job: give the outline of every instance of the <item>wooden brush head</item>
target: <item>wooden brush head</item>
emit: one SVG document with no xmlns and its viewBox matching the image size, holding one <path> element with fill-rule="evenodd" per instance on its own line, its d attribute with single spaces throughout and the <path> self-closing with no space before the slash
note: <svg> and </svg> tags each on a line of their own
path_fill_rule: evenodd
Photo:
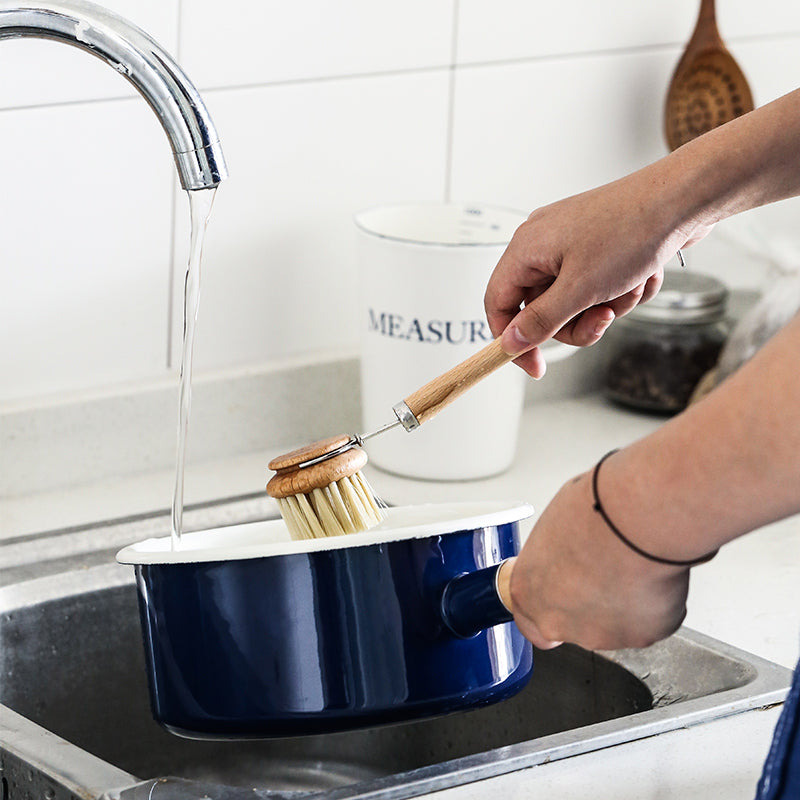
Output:
<svg viewBox="0 0 800 800">
<path fill-rule="evenodd" d="M 368 459 L 365 451 L 358 447 L 354 446 L 337 455 L 313 465 L 302 467 L 297 466 L 304 462 L 334 451 L 350 441 L 350 437 L 343 435 L 315 442 L 275 458 L 267 465 L 277 473 L 269 480 L 266 489 L 271 497 L 280 498 L 301 494 L 306 494 L 316 488 L 323 488 L 343 478 L 352 476 L 366 464 Z"/>
</svg>

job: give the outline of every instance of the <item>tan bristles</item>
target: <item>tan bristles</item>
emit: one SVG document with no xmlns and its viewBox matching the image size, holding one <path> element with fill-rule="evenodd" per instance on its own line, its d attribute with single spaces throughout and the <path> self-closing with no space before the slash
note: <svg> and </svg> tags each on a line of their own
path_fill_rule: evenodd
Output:
<svg viewBox="0 0 800 800">
<path fill-rule="evenodd" d="M 306 494 L 300 494 L 277 498 L 280 511 L 292 539 L 309 539 L 343 535 L 367 530 L 378 524 L 384 518 L 383 510 L 362 473 L 358 471 L 352 475 L 340 479 L 324 487 L 314 488 Z"/>
<path fill-rule="evenodd" d="M 293 539 L 311 539 L 350 534 L 368 530 L 383 520 L 382 507 L 360 470 L 367 462 L 367 455 L 361 448 L 348 446 L 341 450 L 342 445 L 348 445 L 350 437 L 335 437 L 306 447 L 272 460 L 268 466 L 276 472 L 267 484 L 267 492 L 278 501 L 280 512 Z M 307 466 L 308 459 L 318 459 Z"/>
</svg>

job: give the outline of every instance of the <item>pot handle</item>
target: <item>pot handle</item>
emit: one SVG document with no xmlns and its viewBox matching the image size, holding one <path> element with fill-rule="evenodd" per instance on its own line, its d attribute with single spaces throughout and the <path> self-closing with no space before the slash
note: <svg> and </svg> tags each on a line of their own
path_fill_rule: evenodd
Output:
<svg viewBox="0 0 800 800">
<path fill-rule="evenodd" d="M 512 557 L 492 566 L 469 573 L 458 575 L 447 583 L 442 594 L 440 610 L 443 622 L 452 633 L 460 638 L 470 638 L 486 628 L 513 620 L 512 605 L 509 589 L 510 578 L 515 558 Z"/>
</svg>

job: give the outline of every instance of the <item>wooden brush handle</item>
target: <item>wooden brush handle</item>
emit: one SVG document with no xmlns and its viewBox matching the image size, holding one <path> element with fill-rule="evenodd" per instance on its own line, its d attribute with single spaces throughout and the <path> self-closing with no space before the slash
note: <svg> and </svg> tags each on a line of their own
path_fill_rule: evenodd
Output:
<svg viewBox="0 0 800 800">
<path fill-rule="evenodd" d="M 503 351 L 498 338 L 475 354 L 417 390 L 406 398 L 405 402 L 420 424 L 428 420 L 485 377 L 515 358 Z"/>
</svg>

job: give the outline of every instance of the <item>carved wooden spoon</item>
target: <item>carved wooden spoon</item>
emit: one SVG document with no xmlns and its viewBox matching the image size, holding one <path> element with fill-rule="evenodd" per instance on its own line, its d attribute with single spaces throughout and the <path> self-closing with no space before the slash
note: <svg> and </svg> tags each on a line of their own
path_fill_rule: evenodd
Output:
<svg viewBox="0 0 800 800">
<path fill-rule="evenodd" d="M 674 72 L 667 95 L 665 111 L 665 135 L 670 150 L 674 150 L 694 138 L 754 109 L 752 94 L 744 74 L 724 44 L 717 28 L 714 0 L 701 0 L 700 10 L 694 31 Z"/>
</svg>

